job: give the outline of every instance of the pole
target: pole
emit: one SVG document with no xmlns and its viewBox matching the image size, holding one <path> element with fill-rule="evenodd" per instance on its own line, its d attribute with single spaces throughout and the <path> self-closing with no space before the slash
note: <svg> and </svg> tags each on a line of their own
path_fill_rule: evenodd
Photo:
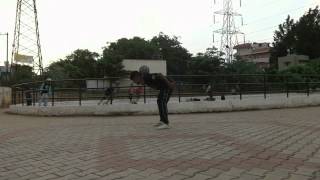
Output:
<svg viewBox="0 0 320 180">
<path fill-rule="evenodd" d="M 144 84 L 144 104 L 146 104 L 146 86 Z"/>
<path fill-rule="evenodd" d="M 181 94 L 180 90 L 181 86 L 179 81 L 178 86 L 178 96 L 179 104 L 181 101 Z"/>
<path fill-rule="evenodd" d="M 52 106 L 54 106 L 54 104 L 55 98 L 54 100 L 55 96 L 55 91 L 52 81 L 50 81 L 50 84 L 52 92 L 52 100 L 51 98 L 52 102 Z"/>
<path fill-rule="evenodd" d="M 288 99 L 289 96 L 289 87 L 288 76 L 285 76 L 286 86 L 286 93 Z"/>
<path fill-rule="evenodd" d="M 265 84 L 263 84 L 264 88 L 264 99 L 266 99 L 267 88 L 266 85 L 266 75 L 265 72 L 263 77 L 264 79 L 263 83 Z"/>
<path fill-rule="evenodd" d="M 8 68 L 9 65 L 8 54 L 8 46 L 9 42 L 8 41 L 9 34 L 7 31 L 6 36 L 7 36 L 6 47 L 7 48 L 6 55 L 6 77 L 8 80 L 9 69 L 8 71 L 9 66 Z"/>
<path fill-rule="evenodd" d="M 0 33 L 0 35 L 5 35 L 6 37 L 6 62 L 4 63 L 6 68 L 6 79 L 8 76 L 7 77 L 8 74 L 8 66 L 9 62 L 8 57 L 8 50 L 9 52 L 8 48 L 9 40 L 8 39 L 9 35 L 8 31 L 7 33 Z"/>
<path fill-rule="evenodd" d="M 306 81 L 307 93 L 308 98 L 310 94 L 310 88 L 309 81 L 309 77 Z"/>
</svg>

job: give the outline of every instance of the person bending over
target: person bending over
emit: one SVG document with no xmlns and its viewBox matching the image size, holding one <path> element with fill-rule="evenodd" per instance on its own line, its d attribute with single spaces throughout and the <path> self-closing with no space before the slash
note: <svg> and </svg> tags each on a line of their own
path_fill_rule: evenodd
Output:
<svg viewBox="0 0 320 180">
<path fill-rule="evenodd" d="M 137 71 L 133 71 L 130 75 L 130 79 L 134 82 L 140 85 L 144 85 L 148 86 L 153 89 L 158 90 L 160 91 L 158 95 L 157 101 L 160 118 L 160 122 L 154 126 L 158 128 L 156 129 L 170 129 L 169 125 L 168 114 L 167 104 L 173 91 L 175 86 L 175 82 L 172 80 L 166 77 L 160 73 L 142 73 Z"/>
</svg>

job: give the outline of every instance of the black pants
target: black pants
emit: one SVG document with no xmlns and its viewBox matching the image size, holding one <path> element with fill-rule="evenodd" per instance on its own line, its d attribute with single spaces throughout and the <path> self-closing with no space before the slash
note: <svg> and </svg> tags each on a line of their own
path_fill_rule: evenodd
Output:
<svg viewBox="0 0 320 180">
<path fill-rule="evenodd" d="M 170 98 L 172 91 L 173 90 L 165 89 L 161 89 L 159 94 L 158 97 L 157 101 L 159 112 L 160 117 L 160 121 L 166 124 L 169 124 L 168 117 L 168 113 L 167 104 Z"/>
</svg>

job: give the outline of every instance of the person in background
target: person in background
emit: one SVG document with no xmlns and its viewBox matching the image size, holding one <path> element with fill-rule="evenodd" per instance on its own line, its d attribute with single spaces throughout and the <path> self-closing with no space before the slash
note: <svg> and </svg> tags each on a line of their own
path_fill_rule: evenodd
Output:
<svg viewBox="0 0 320 180">
<path fill-rule="evenodd" d="M 25 94 L 27 105 L 27 106 L 31 106 L 32 104 L 32 91 L 29 87 L 27 88 L 26 89 L 26 93 Z"/>
<path fill-rule="evenodd" d="M 128 91 L 128 97 L 131 104 L 133 104 L 133 97 L 135 89 L 134 90 L 133 83 L 131 83 L 129 88 Z"/>
<path fill-rule="evenodd" d="M 114 89 L 111 87 L 109 87 L 104 90 L 104 95 L 100 101 L 99 101 L 98 105 L 105 105 L 110 103 L 113 95 Z"/>
<path fill-rule="evenodd" d="M 48 102 L 48 99 L 51 94 L 51 80 L 52 79 L 48 78 L 41 84 L 40 89 L 40 96 L 39 105 L 40 107 L 42 103 L 44 105 L 42 106 L 47 106 Z"/>
<path fill-rule="evenodd" d="M 141 94 L 143 94 L 144 90 L 144 87 L 143 86 L 139 86 L 140 87 L 136 87 L 134 90 L 135 98 L 133 101 L 133 104 L 137 104 L 140 98 Z"/>
</svg>

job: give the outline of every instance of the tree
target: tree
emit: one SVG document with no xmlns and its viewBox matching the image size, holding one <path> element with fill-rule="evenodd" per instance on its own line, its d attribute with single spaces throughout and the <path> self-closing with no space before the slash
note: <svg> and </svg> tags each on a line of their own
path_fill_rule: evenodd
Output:
<svg viewBox="0 0 320 180">
<path fill-rule="evenodd" d="M 111 43 L 106 47 L 105 46 L 103 50 L 102 57 L 98 61 L 99 76 L 119 77 L 123 76 L 126 72 L 123 70 L 122 59 L 158 59 L 160 53 L 158 47 L 146 40 L 142 38 L 138 37 L 134 37 L 131 39 L 123 38 Z"/>
<path fill-rule="evenodd" d="M 98 77 L 97 72 L 97 60 L 95 60 L 99 57 L 98 53 L 92 52 L 86 49 L 84 50 L 79 49 L 75 51 L 70 55 L 68 55 L 65 59 L 61 59 L 57 62 L 51 63 L 47 69 L 46 67 L 46 71 L 45 74 L 55 80 L 66 79 L 70 79 L 91 78 Z"/>
<path fill-rule="evenodd" d="M 36 75 L 32 70 L 33 68 L 31 66 L 27 66 L 23 65 L 15 64 L 13 68 L 13 71 L 11 75 L 10 81 L 11 81 L 10 83 L 14 84 L 28 82 L 32 81 Z"/>
<path fill-rule="evenodd" d="M 270 61 L 273 66 L 277 66 L 277 58 L 283 56 L 287 56 L 288 52 L 293 53 L 307 55 L 312 59 L 315 58 L 320 57 L 320 14 L 318 6 L 314 9 L 311 9 L 296 22 L 288 16 L 287 20 L 283 24 L 279 25 L 279 30 L 276 30 L 274 36 L 274 41 L 273 45 L 274 47 L 272 51 Z"/>
<path fill-rule="evenodd" d="M 319 52 L 320 46 L 320 14 L 318 6 L 314 9 L 309 9 L 308 13 L 301 17 L 295 28 L 296 44 L 296 49 L 297 53 L 302 54 L 308 55 L 311 59 L 315 58 L 320 57 L 320 50 Z"/>
<path fill-rule="evenodd" d="M 99 54 L 94 52 L 90 52 L 89 50 L 85 49 L 83 50 L 79 49 L 75 51 L 70 55 L 66 57 L 66 62 L 71 62 L 66 64 L 65 68 L 67 68 L 67 70 L 71 70 L 71 72 L 76 72 L 76 74 L 73 74 L 78 78 L 90 78 L 97 77 L 96 70 L 97 72 L 97 59 L 99 56 Z"/>
<path fill-rule="evenodd" d="M 222 68 L 223 60 L 219 54 L 216 48 L 207 48 L 206 52 L 204 53 L 199 53 L 190 60 L 188 66 L 188 74 L 201 75 L 207 75 L 218 74 L 222 72 Z"/>
<path fill-rule="evenodd" d="M 142 38 L 138 37 L 134 37 L 131 39 L 123 38 L 109 44 L 109 46 L 104 48 L 104 52 L 103 53 L 105 56 L 112 57 L 116 56 L 121 59 L 155 59 L 156 57 L 159 53 L 159 49 L 154 45 Z"/>
<path fill-rule="evenodd" d="M 74 73 L 68 73 L 68 72 L 65 67 L 67 63 L 63 60 L 59 60 L 61 61 L 51 63 L 45 70 L 44 73 L 44 75 L 53 79 L 54 80 L 70 79 L 71 78 L 70 76 L 72 75 L 69 75 Z"/>
<path fill-rule="evenodd" d="M 181 42 L 179 42 L 178 37 L 174 36 L 172 38 L 165 34 L 161 32 L 158 36 L 153 37 L 151 40 L 151 44 L 159 49 L 162 57 L 167 61 L 167 70 L 168 74 L 178 75 L 182 75 L 187 73 L 188 61 L 192 60 L 191 59 L 191 55 L 188 51 L 188 50 L 181 46 Z"/>
<path fill-rule="evenodd" d="M 107 49 L 104 49 L 103 53 L 102 58 L 98 60 L 99 74 L 100 76 L 105 77 L 107 76 L 112 77 L 120 77 L 124 75 L 125 73 L 125 71 L 123 69 L 122 60 L 120 55 L 110 55 L 107 53 Z"/>
<path fill-rule="evenodd" d="M 278 57 L 286 56 L 288 54 L 288 50 L 292 52 L 294 52 L 296 51 L 295 44 L 295 34 L 294 36 L 295 25 L 294 20 L 290 18 L 290 16 L 289 15 L 284 23 L 279 25 L 279 30 L 276 30 L 274 36 L 273 48 L 271 54 L 270 62 L 271 66 L 276 67 L 277 67 L 277 62 Z"/>
<path fill-rule="evenodd" d="M 225 73 L 230 74 L 257 74 L 262 72 L 262 70 L 257 67 L 255 63 L 251 62 L 246 62 L 241 60 L 237 60 L 230 63 L 225 64 Z"/>
</svg>

